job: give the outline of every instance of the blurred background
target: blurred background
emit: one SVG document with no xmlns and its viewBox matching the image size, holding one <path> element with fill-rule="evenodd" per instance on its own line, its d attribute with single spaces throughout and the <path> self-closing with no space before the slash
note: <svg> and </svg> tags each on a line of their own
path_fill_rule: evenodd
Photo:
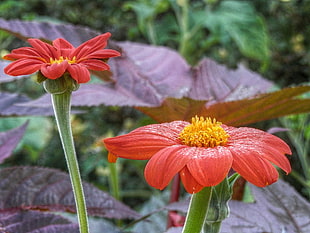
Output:
<svg viewBox="0 0 310 233">
<path fill-rule="evenodd" d="M 235 68 L 240 62 L 270 81 L 273 81 L 278 88 L 309 83 L 310 79 L 310 0 L 304 0 L 194 0 L 190 1 L 180 0 L 139 0 L 135 1 L 113 0 L 106 1 L 102 0 L 1 0 L 0 5 L 0 17 L 7 19 L 14 19 L 44 21 L 55 23 L 67 23 L 86 26 L 101 32 L 111 32 L 115 41 L 130 41 L 167 46 L 180 52 L 193 67 L 204 57 L 208 57 L 231 68 Z M 73 130 L 83 178 L 105 191 L 109 190 L 109 170 L 106 158 L 106 152 L 101 145 L 101 139 L 127 132 L 139 126 L 155 122 L 132 107 L 101 107 L 85 108 L 86 114 L 72 116 Z M 52 167 L 67 170 L 60 141 L 52 117 L 36 117 L 30 124 L 22 143 L 12 156 L 1 166 L 30 165 Z M 305 198 L 310 198 L 310 171 L 309 164 L 310 148 L 309 144 L 310 138 L 309 114 L 301 114 L 251 125 L 266 130 L 273 126 L 287 128 L 291 131 L 276 134 L 289 143 L 295 153 L 291 160 L 294 171 L 286 178 Z M 118 166 L 120 177 L 121 197 L 125 203 L 132 207 L 140 208 L 143 202 L 160 192 L 150 187 L 144 182 L 143 169 L 146 161 L 130 161 L 120 160 Z M 23 79 L 0 85 L 1 91 L 25 93 L 32 98 L 37 98 L 44 93 L 43 88 L 29 79 Z M 5 32 L 0 30 L 0 49 L 3 54 L 26 43 Z M 0 118 L 0 130 L 4 131 L 18 126 L 32 117 Z"/>
</svg>

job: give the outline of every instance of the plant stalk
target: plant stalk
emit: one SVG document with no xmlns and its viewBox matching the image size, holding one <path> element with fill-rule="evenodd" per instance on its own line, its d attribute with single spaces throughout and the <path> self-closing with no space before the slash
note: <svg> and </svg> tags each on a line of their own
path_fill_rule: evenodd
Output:
<svg viewBox="0 0 310 233">
<path fill-rule="evenodd" d="M 195 194 L 193 194 L 190 203 L 189 208 L 184 227 L 182 233 L 200 233 L 203 227 L 208 210 L 212 194 L 213 187 L 205 187 L 199 192 Z"/>
<path fill-rule="evenodd" d="M 78 220 L 80 229 L 80 233 L 88 233 L 89 229 L 87 216 L 87 212 L 82 182 L 80 174 L 72 133 L 70 121 L 71 95 L 71 91 L 67 91 L 61 94 L 52 94 L 52 102 L 54 110 L 56 121 L 64 151 L 68 169 L 69 171 L 70 177 L 74 195 L 77 212 Z"/>
<path fill-rule="evenodd" d="M 112 192 L 113 196 L 116 200 L 120 200 L 119 183 L 119 178 L 117 168 L 117 163 L 108 163 L 109 168 L 110 172 L 109 182 L 110 186 L 111 194 Z"/>
</svg>

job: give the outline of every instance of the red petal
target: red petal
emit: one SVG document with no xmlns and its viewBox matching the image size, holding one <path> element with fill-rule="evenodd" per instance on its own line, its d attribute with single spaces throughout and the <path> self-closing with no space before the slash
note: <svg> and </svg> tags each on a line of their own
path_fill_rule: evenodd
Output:
<svg viewBox="0 0 310 233">
<path fill-rule="evenodd" d="M 90 79 L 90 74 L 87 68 L 82 66 L 83 65 L 75 64 L 70 64 L 67 69 L 69 72 L 72 78 L 76 80 L 78 84 L 79 83 L 85 83 L 89 81 Z"/>
<path fill-rule="evenodd" d="M 209 148 L 197 147 L 194 153 L 194 157 L 187 165 L 189 171 L 198 183 L 204 186 L 214 186 L 222 182 L 227 175 L 231 167 L 233 159 L 231 152 L 225 147 L 217 146 L 219 147 Z"/>
<path fill-rule="evenodd" d="M 41 56 L 42 57 L 48 61 L 51 59 L 49 58 L 57 58 L 58 60 L 59 55 L 54 47 L 49 44 L 46 43 L 38 39 L 28 39 L 29 44 L 32 45 L 33 48 L 38 51 L 38 52 Z"/>
<path fill-rule="evenodd" d="M 255 151 L 244 151 L 243 148 L 231 148 L 230 149 L 233 155 L 233 161 L 232 168 L 238 173 L 246 179 L 246 180 L 259 187 L 264 187 L 273 183 L 278 180 L 278 172 L 269 161 L 263 159 L 259 153 Z"/>
<path fill-rule="evenodd" d="M 66 61 L 59 63 L 50 64 L 52 65 L 45 64 L 41 67 L 41 71 L 43 75 L 47 78 L 52 79 L 56 79 L 60 77 L 64 74 L 66 70 L 69 65 Z"/>
<path fill-rule="evenodd" d="M 180 144 L 178 137 L 182 129 L 189 123 L 182 121 L 175 121 L 170 123 L 156 124 L 149 125 L 138 128 L 128 134 L 106 139 L 103 140 L 106 148 L 111 152 L 116 155 L 123 158 L 132 159 L 144 160 L 149 159 L 157 152 L 162 149 L 169 146 Z"/>
<path fill-rule="evenodd" d="M 15 60 L 23 58 L 28 58 L 42 60 L 40 61 L 46 62 L 46 60 L 40 56 L 42 55 L 38 53 L 38 51 L 33 48 L 29 47 L 20 47 L 22 48 L 15 49 L 9 54 L 5 55 L 3 58 L 7 60 Z"/>
<path fill-rule="evenodd" d="M 191 174 L 188 169 L 186 165 L 179 173 L 183 184 L 186 191 L 191 194 L 199 192 L 205 186 L 200 185 L 196 180 Z"/>
<path fill-rule="evenodd" d="M 61 38 L 59 38 L 53 41 L 53 45 L 59 52 L 59 56 L 63 56 L 65 58 L 69 58 L 71 59 L 70 55 L 74 49 L 75 49 L 73 45 L 66 40 Z"/>
<path fill-rule="evenodd" d="M 43 62 L 39 60 L 35 59 L 31 59 L 23 58 L 9 64 L 8 66 L 4 68 L 4 72 L 9 75 L 15 76 L 32 74 L 33 73 L 39 70 L 42 65 Z"/>
<path fill-rule="evenodd" d="M 254 144 L 261 147 L 261 148 L 265 146 L 266 145 L 271 146 L 275 148 L 284 154 L 291 154 L 291 151 L 289 147 L 284 141 L 277 137 L 273 135 L 257 129 L 244 127 L 236 128 L 232 127 L 228 127 L 224 130 L 231 136 L 229 139 L 229 144 L 234 145 L 252 145 Z"/>
<path fill-rule="evenodd" d="M 289 161 L 287 157 L 281 152 L 280 152 L 275 148 L 271 146 L 265 146 L 260 154 L 262 157 L 263 158 L 271 162 L 286 172 L 286 174 L 290 173 L 291 171 L 291 166 Z"/>
<path fill-rule="evenodd" d="M 97 59 L 104 59 L 112 57 L 116 57 L 121 55 L 118 51 L 110 49 L 102 49 L 98 50 L 86 56 L 88 57 L 85 58 L 90 59 L 92 58 Z"/>
<path fill-rule="evenodd" d="M 240 148 L 244 151 L 255 151 L 260 157 L 265 159 L 273 163 L 282 169 L 287 173 L 291 172 L 291 167 L 289 161 L 284 154 L 291 154 L 291 151 L 289 147 L 284 141 L 279 138 L 275 136 L 260 130 L 251 128 L 241 127 L 243 128 L 235 128 L 229 132 L 230 136 L 228 145 L 229 147 Z"/>
<path fill-rule="evenodd" d="M 110 33 L 107 33 L 100 35 L 93 38 L 85 42 L 76 48 L 71 55 L 71 57 L 76 56 L 77 60 L 86 57 L 97 50 L 105 48 L 107 44 L 107 41 L 111 35 Z"/>
<path fill-rule="evenodd" d="M 86 60 L 79 63 L 80 65 L 84 65 L 87 68 L 93 70 L 103 71 L 104 70 L 109 70 L 110 68 L 106 63 L 100 60 L 92 59 L 88 59 L 90 60 Z"/>
<path fill-rule="evenodd" d="M 182 145 L 177 145 L 173 146 L 167 147 L 159 151 L 150 159 L 145 168 L 144 174 L 146 180 L 151 186 L 161 190 L 165 188 L 176 174 L 185 167 L 185 166 L 192 158 L 194 148 Z"/>
</svg>

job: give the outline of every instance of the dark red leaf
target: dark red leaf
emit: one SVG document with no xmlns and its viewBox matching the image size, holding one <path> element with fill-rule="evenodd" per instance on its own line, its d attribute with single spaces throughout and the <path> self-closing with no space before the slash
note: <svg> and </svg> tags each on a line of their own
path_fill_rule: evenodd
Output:
<svg viewBox="0 0 310 233">
<path fill-rule="evenodd" d="M 30 210 L 28 209 L 37 210 L 62 211 L 75 212 L 75 204 L 69 176 L 67 174 L 54 169 L 34 167 L 13 167 L 0 170 L 0 211 L 19 210 L 17 209 Z M 97 216 L 120 219 L 128 218 L 130 219 L 139 217 L 139 214 L 132 210 L 128 207 L 102 191 L 87 183 L 83 183 L 84 188 L 88 212 L 92 216 Z"/>
<path fill-rule="evenodd" d="M 175 51 L 166 47 L 148 45 L 130 42 L 118 42 L 116 43 L 121 49 L 122 53 L 121 57 L 111 59 L 109 63 L 115 79 L 116 80 L 115 87 L 117 90 L 121 90 L 132 93 L 140 99 L 153 104 L 154 106 L 159 104 L 167 97 L 180 98 L 186 95 L 190 88 L 192 81 L 190 67 L 182 57 Z"/>
<path fill-rule="evenodd" d="M 172 227 L 170 228 L 166 231 L 163 233 L 181 233 L 183 228 L 181 227 Z"/>
<path fill-rule="evenodd" d="M 250 188 L 254 197 L 255 201 L 254 203 L 246 203 L 239 201 L 232 200 L 229 202 L 230 210 L 230 216 L 224 220 L 222 224 L 221 232 L 238 233 L 268 232 L 277 233 L 287 232 L 291 233 L 310 232 L 310 221 L 309 217 L 310 209 L 310 203 L 306 200 L 292 187 L 282 180 L 277 180 L 279 181 L 265 188 L 260 188 L 250 184 Z M 186 213 L 189 205 L 189 200 L 173 203 L 165 207 L 165 209 Z M 179 227 L 167 232 L 181 232 Z"/>
<path fill-rule="evenodd" d="M 27 127 L 28 123 L 26 121 L 26 123 L 19 127 L 5 132 L 1 132 L 0 135 L 0 164 L 7 158 L 12 154 L 12 152 L 18 144 L 23 136 Z"/>
<path fill-rule="evenodd" d="M 225 66 L 221 65 L 210 59 L 205 58 L 201 61 L 199 65 L 193 69 L 193 83 L 187 97 L 198 100 L 209 100 L 209 105 L 214 103 L 226 101 L 237 100 L 248 98 L 256 95 L 265 92 L 272 87 L 273 83 L 265 79 L 258 74 L 251 71 L 247 69 L 241 64 L 236 70 L 229 69 Z"/>
<path fill-rule="evenodd" d="M 299 86 L 295 87 L 285 88 L 278 91 L 265 94 L 259 95 L 254 98 L 250 98 L 234 101 L 224 102 L 220 103 L 216 103 L 207 107 L 200 113 L 201 115 L 214 117 L 224 123 L 229 125 L 238 126 L 252 123 L 279 117 L 287 115 L 292 114 L 304 113 L 310 111 L 310 99 L 301 99 L 297 97 L 302 94 L 310 91 L 310 86 Z"/>
<path fill-rule="evenodd" d="M 190 121 L 193 116 L 197 115 L 201 115 L 200 113 L 202 112 L 205 107 L 206 101 L 192 100 L 194 99 L 184 98 L 180 99 L 170 98 L 166 98 L 161 105 L 162 106 L 156 107 L 135 107 L 138 109 L 148 115 L 152 118 L 158 122 L 168 122 L 176 120 L 183 120 Z"/>
<path fill-rule="evenodd" d="M 27 115 L 38 116 L 43 116 L 54 115 L 52 107 L 48 105 L 34 106 L 23 106 L 21 105 L 31 100 L 29 98 L 23 95 L 14 94 L 10 93 L 6 93 L 2 92 L 1 94 L 0 92 L 0 116 L 23 116 Z"/>
<path fill-rule="evenodd" d="M 310 211 L 310 204 L 289 185 L 281 180 L 265 188 L 261 188 L 251 185 L 251 189 L 256 203 L 244 203 L 237 201 L 231 201 L 230 206 L 231 210 L 230 217 L 223 221 L 222 232 L 241 233 L 266 232 L 280 233 L 285 232 L 293 233 L 310 232 L 310 221 L 309 217 Z"/>
<path fill-rule="evenodd" d="M 100 33 L 90 29 L 90 28 L 80 26 L 76 26 L 69 24 L 56 24 L 45 22 L 26 21 L 16 20 L 6 20 L 0 17 L 0 29 L 4 30 L 14 35 L 19 38 L 24 40 L 31 37 L 35 38 L 39 38 L 50 41 L 59 38 L 64 38 L 75 46 L 79 45 L 87 40 L 96 36 Z"/>
<path fill-rule="evenodd" d="M 0 212 L 0 232 L 3 233 L 26 233 L 24 232 L 31 233 L 57 233 L 61 232 L 72 233 L 79 233 L 79 229 L 77 224 L 73 223 L 66 219 L 58 215 L 53 214 L 49 213 L 44 213 L 36 211 L 10 211 L 6 212 Z"/>
</svg>

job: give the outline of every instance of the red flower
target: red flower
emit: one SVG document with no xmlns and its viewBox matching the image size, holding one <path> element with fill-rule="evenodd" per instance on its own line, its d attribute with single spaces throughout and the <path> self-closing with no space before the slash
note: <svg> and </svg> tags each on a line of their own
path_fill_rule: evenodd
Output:
<svg viewBox="0 0 310 233">
<path fill-rule="evenodd" d="M 115 162 L 117 157 L 141 160 L 149 160 L 144 171 L 146 181 L 152 186 L 159 189 L 164 189 L 178 172 L 187 192 L 192 193 L 198 192 L 204 187 L 217 185 L 226 177 L 230 169 L 233 169 L 247 180 L 257 186 L 263 187 L 271 184 L 278 180 L 278 173 L 275 167 L 271 163 L 281 168 L 288 174 L 291 170 L 290 163 L 284 154 L 292 154 L 288 145 L 278 137 L 257 129 L 245 127 L 236 128 L 227 126 L 209 118 L 198 117 L 196 116 L 191 123 L 183 121 L 175 121 L 168 123 L 154 124 L 138 128 L 127 134 L 111 138 L 104 139 L 104 143 L 109 153 L 109 162 Z"/>
<path fill-rule="evenodd" d="M 59 38 L 53 41 L 51 45 L 38 39 L 28 39 L 29 44 L 33 47 L 22 47 L 14 50 L 9 54 L 3 57 L 5 59 L 14 61 L 4 69 L 5 73 L 9 75 L 15 76 L 32 74 L 33 73 L 40 70 L 43 75 L 44 76 L 49 79 L 56 79 L 61 77 L 65 72 L 69 72 L 72 78 L 76 80 L 79 83 L 87 83 L 90 79 L 90 75 L 89 70 L 94 70 L 98 71 L 109 70 L 109 66 L 103 60 L 112 57 L 120 56 L 120 53 L 114 50 L 108 49 L 102 49 L 106 47 L 108 38 L 112 35 L 109 33 L 105 33 L 85 42 L 76 48 L 70 43 L 64 39 Z"/>
</svg>

